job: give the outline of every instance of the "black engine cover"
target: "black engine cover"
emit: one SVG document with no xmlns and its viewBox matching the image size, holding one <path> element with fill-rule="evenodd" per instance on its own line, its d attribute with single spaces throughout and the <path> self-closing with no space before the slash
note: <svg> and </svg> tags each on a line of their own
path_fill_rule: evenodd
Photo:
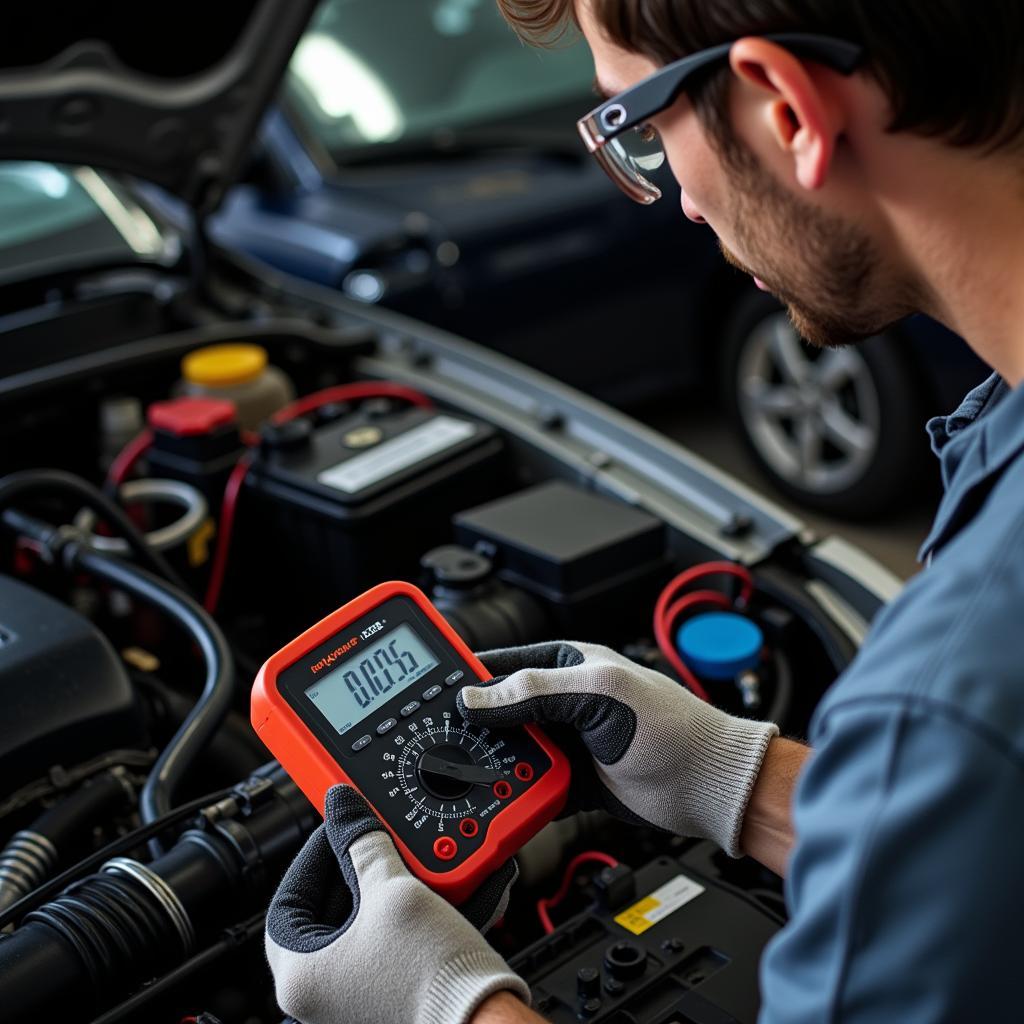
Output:
<svg viewBox="0 0 1024 1024">
<path fill-rule="evenodd" d="M 142 723 L 129 678 L 111 645 L 85 618 L 42 592 L 0 574 L 0 775 L 5 793 L 45 773 L 54 765 L 72 766 L 112 748 L 138 745 Z"/>
</svg>

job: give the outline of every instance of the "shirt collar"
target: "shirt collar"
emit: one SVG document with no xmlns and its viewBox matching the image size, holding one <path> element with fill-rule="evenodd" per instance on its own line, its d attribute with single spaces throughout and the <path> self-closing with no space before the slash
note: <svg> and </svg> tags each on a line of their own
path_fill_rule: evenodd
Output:
<svg viewBox="0 0 1024 1024">
<path fill-rule="evenodd" d="M 993 373 L 989 378 L 974 388 L 965 396 L 960 405 L 951 415 L 935 417 L 928 421 L 926 428 L 931 438 L 933 451 L 941 457 L 942 450 L 951 439 L 975 422 L 991 403 L 994 404 L 1008 388 L 998 373 Z"/>
<path fill-rule="evenodd" d="M 922 547 L 918 557 L 922 562 L 951 537 L 965 522 L 965 510 L 974 507 L 967 501 L 981 487 L 989 483 L 1024 446 L 1024 388 L 1012 390 L 998 374 L 994 374 L 968 393 L 957 410 L 949 416 L 932 418 L 927 425 L 933 449 L 940 458 L 945 493 L 938 510 L 932 530 Z"/>
</svg>

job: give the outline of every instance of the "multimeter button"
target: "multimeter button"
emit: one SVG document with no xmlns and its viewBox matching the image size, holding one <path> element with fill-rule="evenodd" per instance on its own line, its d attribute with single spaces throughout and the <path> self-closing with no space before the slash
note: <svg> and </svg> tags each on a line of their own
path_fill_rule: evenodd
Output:
<svg viewBox="0 0 1024 1024">
<path fill-rule="evenodd" d="M 368 745 L 369 745 L 372 739 L 370 735 L 364 735 L 358 739 L 352 744 L 351 748 L 353 752 L 357 752 L 363 749 Z"/>
<path fill-rule="evenodd" d="M 472 818 L 465 818 L 460 822 L 459 829 L 462 835 L 470 839 L 478 834 L 479 828 L 477 821 Z"/>
<path fill-rule="evenodd" d="M 451 837 L 441 837 L 436 839 L 433 846 L 433 850 L 438 859 L 445 861 L 452 860 L 456 855 L 458 851 L 457 843 Z"/>
<path fill-rule="evenodd" d="M 415 712 L 421 706 L 419 702 L 414 700 L 408 703 L 400 709 L 400 715 L 403 717 L 407 717 Z"/>
<path fill-rule="evenodd" d="M 528 782 L 533 779 L 534 773 L 532 766 L 525 762 L 520 762 L 515 765 L 514 771 L 515 777 L 521 781 Z"/>
<path fill-rule="evenodd" d="M 500 799 L 507 799 L 512 794 L 512 787 L 506 780 L 499 780 L 498 782 L 494 783 L 493 788 L 494 795 Z"/>
<path fill-rule="evenodd" d="M 457 670 L 448 676 L 444 680 L 446 686 L 450 686 L 454 685 L 463 679 L 465 673 L 461 670 Z"/>
<path fill-rule="evenodd" d="M 389 718 L 379 724 L 376 729 L 377 735 L 383 735 L 392 729 L 397 724 L 397 720 L 394 718 Z"/>
<path fill-rule="evenodd" d="M 439 695 L 442 691 L 442 686 L 434 684 L 421 694 L 422 699 L 428 701 Z"/>
</svg>

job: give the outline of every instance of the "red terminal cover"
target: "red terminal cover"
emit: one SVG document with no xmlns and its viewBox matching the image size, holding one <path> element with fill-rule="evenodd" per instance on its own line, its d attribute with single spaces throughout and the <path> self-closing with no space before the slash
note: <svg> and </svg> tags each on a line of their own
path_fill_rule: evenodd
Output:
<svg viewBox="0 0 1024 1024">
<path fill-rule="evenodd" d="M 423 593 L 411 584 L 395 581 L 380 584 L 329 615 L 271 656 L 259 671 L 251 695 L 251 722 L 259 737 L 322 815 L 327 790 L 339 782 L 358 788 L 278 691 L 275 680 L 283 671 L 334 634 L 392 597 L 403 595 L 412 598 L 481 681 L 492 677 Z M 386 820 L 382 819 L 411 872 L 455 905 L 466 900 L 478 886 L 563 809 L 568 793 L 570 770 L 568 759 L 537 726 L 526 724 L 525 728 L 551 760 L 551 766 L 534 785 L 493 818 L 484 843 L 456 868 L 448 872 L 434 872 L 416 858 Z"/>
<path fill-rule="evenodd" d="M 230 400 L 198 396 L 194 397 L 187 396 L 151 404 L 147 412 L 147 418 L 150 428 L 181 437 L 186 437 L 206 435 L 236 423 L 236 406 Z"/>
</svg>

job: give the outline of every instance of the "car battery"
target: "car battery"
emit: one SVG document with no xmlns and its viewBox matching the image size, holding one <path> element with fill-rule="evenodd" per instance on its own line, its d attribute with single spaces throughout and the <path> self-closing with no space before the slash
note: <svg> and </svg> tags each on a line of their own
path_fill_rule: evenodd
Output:
<svg viewBox="0 0 1024 1024">
<path fill-rule="evenodd" d="M 264 428 L 262 444 L 248 475 L 240 520 L 243 529 L 242 550 L 250 553 L 247 570 L 239 578 L 251 598 L 260 593 L 260 610 L 278 609 L 278 625 L 307 623 L 334 609 L 368 587 L 387 579 L 417 580 L 422 552 L 449 539 L 452 513 L 504 488 L 504 442 L 490 425 L 435 409 L 415 407 L 387 399 L 372 399 L 357 406 L 323 410 L 315 420 L 307 417 Z M 300 590 L 286 594 L 266 593 L 273 580 L 283 578 L 303 580 Z"/>
<path fill-rule="evenodd" d="M 759 963 L 765 947 L 783 924 L 774 912 L 719 876 L 711 843 L 701 843 L 679 858 L 663 856 L 618 879 L 623 882 L 632 874 L 627 899 L 609 891 L 603 901 L 557 927 L 555 931 L 510 958 L 510 966 L 530 985 L 533 1005 L 551 1024 L 575 1024 L 580 1020 L 606 1024 L 755 1024 L 759 1010 Z"/>
</svg>

